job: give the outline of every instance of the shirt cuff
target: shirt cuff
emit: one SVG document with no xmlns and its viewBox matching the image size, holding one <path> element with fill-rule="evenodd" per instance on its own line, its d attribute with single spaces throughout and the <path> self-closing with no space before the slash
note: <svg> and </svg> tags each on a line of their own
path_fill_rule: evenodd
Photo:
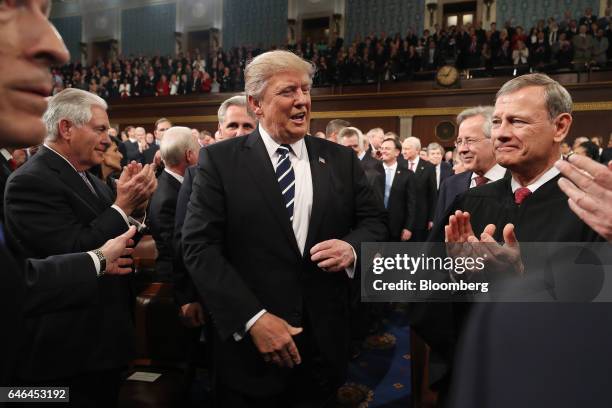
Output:
<svg viewBox="0 0 612 408">
<path fill-rule="evenodd" d="M 260 317 L 265 313 L 266 313 L 266 309 L 262 309 L 247 322 L 245 326 L 245 330 L 241 333 L 236 332 L 233 335 L 235 341 L 240 341 Z"/>
<path fill-rule="evenodd" d="M 349 278 L 352 279 L 354 278 L 356 263 L 357 265 L 357 255 L 355 250 L 351 245 L 351 248 L 353 252 L 354 258 L 354 262 L 352 266 L 346 268 L 345 270 Z"/>
<path fill-rule="evenodd" d="M 100 276 L 101 268 L 100 262 L 96 254 L 95 254 L 91 251 L 87 252 L 87 253 L 91 258 L 94 264 L 94 265 L 96 272 L 96 276 L 98 277 Z"/>
<path fill-rule="evenodd" d="M 130 221 L 129 223 L 128 217 L 122 209 L 118 206 L 114 204 L 110 206 L 115 209 L 121 216 L 124 220 L 128 227 L 130 226 Z"/>
</svg>

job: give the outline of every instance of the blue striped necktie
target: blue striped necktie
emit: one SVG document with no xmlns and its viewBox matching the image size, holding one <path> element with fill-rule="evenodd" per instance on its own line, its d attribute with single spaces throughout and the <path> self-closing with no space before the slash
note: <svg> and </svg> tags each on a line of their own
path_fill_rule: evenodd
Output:
<svg viewBox="0 0 612 408">
<path fill-rule="evenodd" d="M 294 209 L 295 187 L 295 176 L 289 156 L 291 148 L 288 144 L 283 144 L 276 150 L 280 157 L 275 170 L 277 178 L 283 197 L 289 217 L 290 221 L 293 221 Z"/>
</svg>

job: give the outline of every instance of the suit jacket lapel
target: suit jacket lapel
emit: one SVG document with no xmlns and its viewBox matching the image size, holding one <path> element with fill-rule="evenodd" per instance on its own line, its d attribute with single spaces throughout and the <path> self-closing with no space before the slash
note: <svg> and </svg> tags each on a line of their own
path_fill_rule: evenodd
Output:
<svg viewBox="0 0 612 408">
<path fill-rule="evenodd" d="M 250 170 L 249 174 L 253 180 L 258 186 L 266 202 L 282 230 L 291 244 L 296 253 L 301 256 L 292 226 L 290 222 L 277 179 L 264 143 L 257 129 L 247 137 L 245 144 L 246 163 Z"/>
<path fill-rule="evenodd" d="M 37 154 L 41 154 L 41 159 L 44 159 L 49 167 L 58 174 L 58 178 L 69 188 L 78 199 L 91 209 L 94 214 L 99 214 L 102 210 L 101 205 L 103 205 L 102 201 L 91 192 L 89 188 L 81 177 L 64 159 L 54 152 L 43 146 Z"/>
<path fill-rule="evenodd" d="M 305 248 L 303 256 L 309 259 L 309 248 L 316 244 L 321 222 L 323 221 L 324 212 L 327 207 L 328 199 L 332 196 L 332 192 L 329 191 L 330 187 L 330 170 L 327 163 L 329 158 L 312 142 L 311 137 L 307 135 L 304 139 L 308 153 L 312 178 L 313 190 L 313 199 L 312 208 Z"/>
</svg>

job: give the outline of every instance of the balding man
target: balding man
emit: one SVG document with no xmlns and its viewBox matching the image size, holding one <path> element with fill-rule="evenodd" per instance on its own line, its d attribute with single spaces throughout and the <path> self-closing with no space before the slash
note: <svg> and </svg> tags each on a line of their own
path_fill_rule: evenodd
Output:
<svg viewBox="0 0 612 408">
<path fill-rule="evenodd" d="M 434 213 L 437 193 L 436 192 L 436 182 L 435 167 L 430 163 L 424 160 L 420 159 L 419 154 L 421 147 L 421 141 L 416 137 L 407 137 L 402 144 L 402 154 L 406 162 L 408 169 L 415 173 L 414 184 L 416 204 L 413 228 L 409 229 L 413 232 L 411 240 L 417 242 L 421 242 L 426 240 L 428 233 L 433 224 Z"/>
<path fill-rule="evenodd" d="M 160 146 L 161 158 L 164 164 L 164 170 L 158 178 L 158 186 L 151 199 L 149 210 L 149 222 L 158 253 L 156 261 L 156 273 L 158 278 L 168 282 L 172 277 L 174 254 L 174 230 L 176 206 L 181 185 L 187 168 L 196 164 L 200 147 L 192 136 L 191 130 L 186 127 L 172 127 L 166 130 Z"/>
<path fill-rule="evenodd" d="M 382 128 L 374 128 L 369 130 L 366 134 L 366 138 L 367 138 L 370 146 L 366 153 L 379 160 L 381 159 L 381 154 L 379 151 L 381 145 L 384 139 L 385 134 Z"/>
</svg>

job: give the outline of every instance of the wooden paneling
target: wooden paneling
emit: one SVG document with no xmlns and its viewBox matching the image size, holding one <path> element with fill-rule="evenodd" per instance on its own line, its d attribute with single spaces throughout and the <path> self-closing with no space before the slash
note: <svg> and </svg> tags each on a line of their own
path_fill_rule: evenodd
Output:
<svg viewBox="0 0 612 408">
<path fill-rule="evenodd" d="M 381 127 L 386 131 L 399 132 L 399 116 L 413 116 L 413 134 L 421 137 L 424 144 L 436 140 L 434 133 L 435 126 L 442 120 L 452 119 L 461 109 L 472 106 L 492 104 L 497 90 L 508 78 L 484 78 L 462 81 L 462 89 L 435 89 L 431 81 L 384 83 L 380 87 L 374 84 L 346 87 L 313 89 L 311 132 L 323 130 L 328 121 L 335 118 L 346 119 L 366 133 L 371 127 Z M 177 124 L 215 131 L 217 126 L 216 112 L 221 102 L 233 94 L 210 94 L 206 95 L 157 98 L 137 98 L 129 100 L 111 101 L 109 110 L 111 123 L 121 125 L 141 125 L 152 131 L 153 124 L 159 117 L 167 117 Z M 612 72 L 591 73 L 590 79 L 586 74 L 563 74 L 556 77 L 570 92 L 575 103 L 575 122 L 570 135 L 570 140 L 579 135 L 601 135 L 606 141 L 612 128 Z"/>
<path fill-rule="evenodd" d="M 399 133 L 399 119 L 396 117 L 361 118 L 354 118 L 340 117 L 336 119 L 344 119 L 351 123 L 351 126 L 356 127 L 362 131 L 364 135 L 371 129 L 377 127 L 383 128 L 385 132 L 391 131 Z M 313 134 L 318 131 L 322 131 L 325 132 L 325 128 L 327 124 L 331 119 L 313 119 L 311 122 L 311 133 Z"/>
<path fill-rule="evenodd" d="M 438 124 L 443 121 L 450 121 L 454 123 L 456 116 L 452 115 L 446 115 L 442 116 L 430 116 L 414 117 L 413 122 L 412 135 L 418 137 L 421 141 L 422 147 L 426 147 L 429 143 L 434 142 L 441 144 L 446 150 L 452 149 L 453 147 L 454 139 L 447 141 L 441 140 L 435 136 L 435 129 Z"/>
</svg>

